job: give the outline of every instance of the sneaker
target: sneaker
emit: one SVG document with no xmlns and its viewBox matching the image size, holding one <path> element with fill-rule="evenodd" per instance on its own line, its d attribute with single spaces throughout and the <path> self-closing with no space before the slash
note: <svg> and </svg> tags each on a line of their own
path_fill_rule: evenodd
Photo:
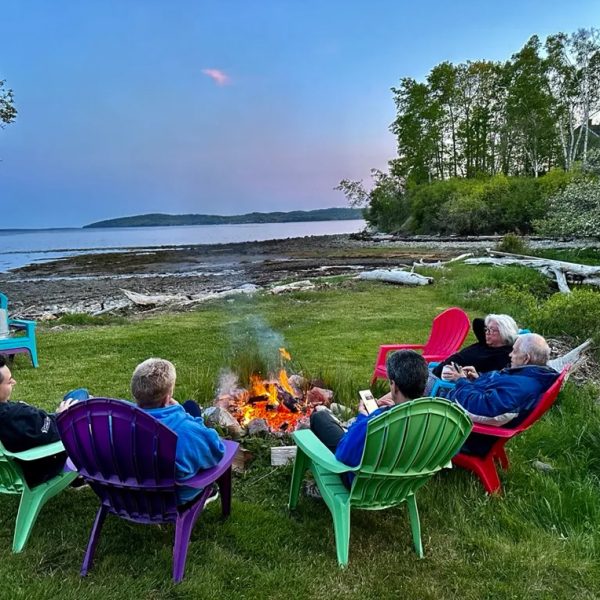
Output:
<svg viewBox="0 0 600 600">
<path fill-rule="evenodd" d="M 80 490 L 84 488 L 89 486 L 88 482 L 80 476 L 78 476 L 71 482 L 70 487 L 77 490 Z"/>
<path fill-rule="evenodd" d="M 208 497 L 205 502 L 205 506 L 219 499 L 219 495 L 220 496 L 218 487 L 216 484 L 212 484 L 212 489 Z"/>
</svg>

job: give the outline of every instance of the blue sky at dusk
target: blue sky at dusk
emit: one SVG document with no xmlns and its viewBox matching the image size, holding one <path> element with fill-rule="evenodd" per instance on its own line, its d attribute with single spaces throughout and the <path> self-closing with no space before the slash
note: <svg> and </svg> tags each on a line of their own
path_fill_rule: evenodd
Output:
<svg viewBox="0 0 600 600">
<path fill-rule="evenodd" d="M 78 226 L 100 219 L 151 212 L 231 214 L 259 211 L 310 209 L 345 205 L 344 196 L 332 188 L 343 178 L 368 180 L 370 167 L 383 168 L 395 154 L 395 141 L 388 129 L 395 113 L 391 90 L 404 75 L 422 79 L 434 65 L 445 60 L 456 62 L 479 59 L 506 60 L 532 36 L 600 26 L 600 1 L 592 0 L 570 2 L 534 1 L 507 2 L 364 0 L 218 0 L 212 1 L 92 0 L 88 1 L 4 0 L 0 14 L 0 75 L 14 91 L 19 114 L 15 123 L 0 131 L 0 204 L 16 208 L 8 212 L 24 219 L 2 225 L 6 227 Z"/>
</svg>

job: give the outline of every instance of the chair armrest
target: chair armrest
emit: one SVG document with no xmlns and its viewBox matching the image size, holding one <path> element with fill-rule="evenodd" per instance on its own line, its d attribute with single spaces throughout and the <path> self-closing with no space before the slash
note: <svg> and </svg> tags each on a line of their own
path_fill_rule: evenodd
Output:
<svg viewBox="0 0 600 600">
<path fill-rule="evenodd" d="M 32 461 L 51 456 L 65 451 L 63 443 L 59 439 L 59 441 L 19 452 L 11 452 L 5 449 L 3 451 L 4 455 L 24 461 Z"/>
<path fill-rule="evenodd" d="M 211 468 L 202 471 L 185 480 L 176 481 L 176 485 L 197 488 L 204 488 L 214 482 L 230 468 L 239 446 L 239 443 L 228 440 L 223 440 L 225 447 L 225 453 L 217 465 Z"/>
<path fill-rule="evenodd" d="M 380 351 L 384 351 L 387 353 L 393 350 L 408 349 L 423 349 L 425 344 L 386 344 L 384 345 L 380 345 Z"/>
<path fill-rule="evenodd" d="M 294 432 L 292 436 L 297 445 L 309 458 L 322 467 L 334 473 L 357 472 L 361 467 L 351 467 L 337 460 L 334 455 L 319 439 L 312 431 L 306 429 Z"/>
<path fill-rule="evenodd" d="M 8 319 L 9 326 L 14 327 L 18 329 L 26 329 L 29 335 L 35 329 L 36 325 L 35 321 L 19 319 Z"/>
<path fill-rule="evenodd" d="M 508 439 L 520 432 L 518 430 L 505 428 L 498 426 L 487 425 L 478 423 L 474 423 L 473 426 L 472 433 L 476 433 L 498 438 L 504 438 Z"/>
<path fill-rule="evenodd" d="M 453 389 L 456 384 L 450 381 L 446 381 L 439 378 L 435 383 L 430 392 L 431 397 L 436 397 L 437 392 L 441 389 Z"/>
</svg>

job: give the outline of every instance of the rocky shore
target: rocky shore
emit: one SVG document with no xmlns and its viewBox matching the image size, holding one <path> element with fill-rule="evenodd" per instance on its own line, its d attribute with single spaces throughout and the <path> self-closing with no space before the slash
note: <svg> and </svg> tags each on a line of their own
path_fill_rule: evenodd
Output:
<svg viewBox="0 0 600 600">
<path fill-rule="evenodd" d="M 368 269 L 397 267 L 411 264 L 416 260 L 444 260 L 465 252 L 478 252 L 494 245 L 498 238 L 469 238 L 460 240 L 452 238 L 423 238 L 395 239 L 387 236 L 363 237 L 352 235 L 333 235 L 245 243 L 167 247 L 149 250 L 143 249 L 81 255 L 35 264 L 0 274 L 0 290 L 9 296 L 12 314 L 31 318 L 75 312 L 94 314 L 113 311 L 121 314 L 139 310 L 124 296 L 123 289 L 143 294 L 174 294 L 193 297 L 203 294 L 225 292 L 247 284 L 263 287 L 279 282 L 353 273 Z M 544 241 L 531 241 L 533 246 Z"/>
</svg>

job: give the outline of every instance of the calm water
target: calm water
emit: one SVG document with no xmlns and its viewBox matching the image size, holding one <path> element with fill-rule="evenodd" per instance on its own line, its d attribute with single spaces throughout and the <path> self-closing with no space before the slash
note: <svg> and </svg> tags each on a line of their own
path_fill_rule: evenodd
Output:
<svg viewBox="0 0 600 600">
<path fill-rule="evenodd" d="M 226 225 L 83 229 L 64 229 L 12 232 L 0 231 L 0 272 L 33 263 L 79 254 L 102 252 L 120 250 L 125 251 L 129 248 L 150 248 L 162 246 L 176 246 L 196 244 L 216 244 L 277 239 L 296 237 L 351 233 L 357 232 L 364 228 L 365 224 L 364 220 L 351 220 L 347 221 L 335 221 Z"/>
</svg>

